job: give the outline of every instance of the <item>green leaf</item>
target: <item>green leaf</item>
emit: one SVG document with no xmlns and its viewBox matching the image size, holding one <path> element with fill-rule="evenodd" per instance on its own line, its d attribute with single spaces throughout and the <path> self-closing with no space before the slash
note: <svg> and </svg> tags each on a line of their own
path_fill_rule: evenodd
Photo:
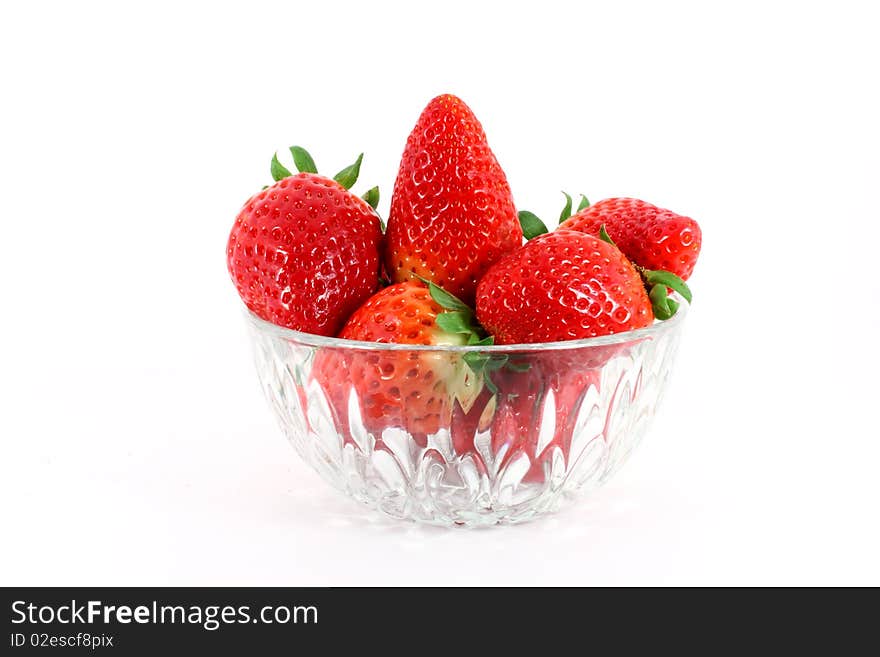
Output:
<svg viewBox="0 0 880 657">
<path fill-rule="evenodd" d="M 378 186 L 375 186 L 369 190 L 361 197 L 375 210 L 378 205 L 380 197 L 379 188 Z"/>
<path fill-rule="evenodd" d="M 443 308 L 448 310 L 465 312 L 473 316 L 473 310 L 465 304 L 459 299 L 450 293 L 447 292 L 429 280 L 417 275 L 416 276 L 429 286 L 430 295 L 435 302 Z"/>
<path fill-rule="evenodd" d="M 581 200 L 577 208 L 576 212 L 579 212 L 589 207 L 590 203 L 586 196 L 580 193 Z"/>
<path fill-rule="evenodd" d="M 529 362 L 515 361 L 510 360 L 507 364 L 507 368 L 515 372 L 526 372 L 531 368 Z"/>
<path fill-rule="evenodd" d="M 599 237 L 601 240 L 606 242 L 611 245 L 616 247 L 615 243 L 608 234 L 604 224 L 600 225 Z"/>
<path fill-rule="evenodd" d="M 463 355 L 463 360 L 474 373 L 482 378 L 484 384 L 492 394 L 497 394 L 498 390 L 497 386 L 490 377 L 490 372 L 503 368 L 509 357 L 505 354 L 494 356 L 479 352 L 468 352 Z M 490 345 L 494 343 L 494 339 L 491 335 L 479 340 L 474 341 L 474 334 L 469 340 L 469 344 Z"/>
<path fill-rule="evenodd" d="M 280 163 L 276 154 L 273 155 L 270 166 L 270 171 L 272 176 L 275 181 L 279 181 L 284 178 L 291 176 L 292 174 L 289 170 Z"/>
<path fill-rule="evenodd" d="M 448 333 L 459 334 L 459 333 L 468 334 L 473 334 L 473 328 L 471 324 L 472 316 L 470 313 L 466 313 L 459 311 L 451 311 L 438 314 L 436 321 L 437 325 L 444 331 Z"/>
<path fill-rule="evenodd" d="M 690 289 L 684 281 L 676 275 L 670 272 L 662 270 L 648 270 L 644 272 L 645 281 L 649 286 L 662 285 L 671 288 L 677 292 L 691 304 L 692 299 L 692 294 Z"/>
<path fill-rule="evenodd" d="M 655 285 L 651 290 L 649 294 L 655 317 L 660 320 L 666 320 L 672 317 L 674 313 L 668 304 L 667 289 L 665 285 Z"/>
<path fill-rule="evenodd" d="M 309 153 L 303 148 L 299 146 L 291 146 L 290 151 L 293 157 L 294 163 L 299 172 L 314 173 L 318 173 L 317 168 L 313 159 Z"/>
<path fill-rule="evenodd" d="M 344 187 L 346 189 L 350 189 L 357 181 L 361 164 L 363 157 L 363 153 L 361 153 L 353 164 L 345 168 L 334 176 L 334 180 Z"/>
<path fill-rule="evenodd" d="M 488 355 L 478 352 L 468 352 L 463 355 L 463 359 L 468 366 L 473 370 L 475 374 L 480 374 L 483 372 L 485 365 L 489 358 Z"/>
<path fill-rule="evenodd" d="M 529 240 L 539 235 L 547 233 L 548 229 L 542 220 L 533 213 L 529 211 L 524 210 L 517 213 L 524 237 Z"/>
<path fill-rule="evenodd" d="M 566 203 L 560 215 L 559 223 L 560 224 L 569 218 L 572 214 L 572 205 L 573 201 L 569 194 L 563 191 L 563 193 L 566 199 Z"/>
<path fill-rule="evenodd" d="M 494 371 L 503 368 L 507 363 L 509 358 L 506 354 L 494 355 L 490 355 L 479 352 L 467 352 L 463 357 L 466 363 L 475 371 Z"/>
</svg>

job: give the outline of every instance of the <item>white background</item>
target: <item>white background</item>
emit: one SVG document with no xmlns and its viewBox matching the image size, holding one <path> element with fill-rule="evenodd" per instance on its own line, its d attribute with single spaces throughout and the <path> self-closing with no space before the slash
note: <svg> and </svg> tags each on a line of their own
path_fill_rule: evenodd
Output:
<svg viewBox="0 0 880 657">
<path fill-rule="evenodd" d="M 878 379 L 880 150 L 876 22 L 868 2 L 691 4 L 557 3 L 535 3 L 257 3 L 231 11 L 225 4 L 5 3 L 0 14 L 3 101 L 0 105 L 0 269 L 4 315 L 0 345 L 0 510 L 0 584 L 182 585 L 511 584 L 880 584 Z M 561 209 L 561 188 L 598 198 L 631 194 L 695 217 L 703 227 L 704 249 L 692 283 L 696 296 L 671 388 L 646 442 L 622 473 L 595 495 L 551 518 L 516 527 L 451 531 L 385 521 L 335 493 L 304 466 L 280 434 L 258 389 L 237 297 L 225 271 L 224 242 L 240 204 L 267 181 L 270 154 L 295 142 L 309 147 L 321 168 L 332 174 L 366 151 L 359 191 L 379 183 L 384 215 L 405 138 L 428 99 L 441 92 L 456 92 L 478 113 L 520 205 L 552 218 Z"/>
</svg>

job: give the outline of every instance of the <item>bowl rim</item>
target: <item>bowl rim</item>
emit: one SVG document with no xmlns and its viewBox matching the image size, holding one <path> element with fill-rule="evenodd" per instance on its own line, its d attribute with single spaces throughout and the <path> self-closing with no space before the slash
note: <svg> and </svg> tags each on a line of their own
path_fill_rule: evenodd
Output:
<svg viewBox="0 0 880 657">
<path fill-rule="evenodd" d="M 689 311 L 689 304 L 677 294 L 671 294 L 679 303 L 679 309 L 673 317 L 667 320 L 655 320 L 653 324 L 639 329 L 597 337 L 565 341 L 538 343 L 526 343 L 506 345 L 417 345 L 393 343 L 359 341 L 307 333 L 280 326 L 262 319 L 245 307 L 244 311 L 246 318 L 253 327 L 260 332 L 299 343 L 306 346 L 339 348 L 372 351 L 400 351 L 451 352 L 456 353 L 479 352 L 483 353 L 538 352 L 557 351 L 622 344 L 647 339 L 670 332 L 681 325 Z"/>
</svg>

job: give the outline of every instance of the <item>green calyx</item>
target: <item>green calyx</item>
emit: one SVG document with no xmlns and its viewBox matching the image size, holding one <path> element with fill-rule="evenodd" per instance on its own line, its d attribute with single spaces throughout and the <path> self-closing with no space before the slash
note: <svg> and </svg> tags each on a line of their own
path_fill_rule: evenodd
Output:
<svg viewBox="0 0 880 657">
<path fill-rule="evenodd" d="M 472 316 L 469 313 L 461 311 L 447 311 L 438 315 L 436 321 L 437 325 L 445 332 L 455 334 L 465 334 L 472 335 L 476 333 L 471 325 Z"/>
<path fill-rule="evenodd" d="M 670 319 L 677 311 L 681 304 L 668 297 L 668 288 L 672 289 L 678 293 L 690 304 L 692 300 L 692 292 L 683 279 L 670 272 L 662 270 L 649 270 L 633 264 L 639 272 L 648 291 L 655 317 L 661 320 Z"/>
<path fill-rule="evenodd" d="M 563 223 L 566 220 L 572 216 L 572 206 L 573 202 L 571 196 L 563 190 L 563 195 L 565 196 L 566 202 L 561 212 L 559 220 L 559 224 Z"/>
<path fill-rule="evenodd" d="M 655 317 L 660 320 L 665 320 L 669 319 L 675 314 L 679 307 L 678 303 L 672 299 L 668 298 L 666 285 L 656 285 L 650 289 L 649 295 Z"/>
<path fill-rule="evenodd" d="M 504 354 L 488 354 L 477 352 L 469 352 L 463 355 L 463 359 L 475 374 L 482 377 L 484 383 L 488 390 L 493 394 L 498 394 L 498 388 L 491 377 L 491 373 L 504 367 L 508 362 L 508 355 Z M 491 337 L 486 340 L 492 340 Z"/>
<path fill-rule="evenodd" d="M 679 307 L 679 303 L 668 297 L 668 288 L 672 289 L 678 293 L 690 304 L 692 300 L 692 292 L 683 279 L 670 272 L 662 270 L 652 270 L 636 267 L 642 277 L 648 291 L 655 317 L 661 320 L 665 320 L 674 316 Z"/>
<path fill-rule="evenodd" d="M 358 178 L 361 164 L 363 159 L 363 153 L 361 153 L 353 164 L 348 166 L 335 175 L 333 179 L 346 189 L 350 189 L 356 182 Z"/>
<path fill-rule="evenodd" d="M 378 186 L 374 186 L 374 187 L 370 189 L 362 196 L 363 200 L 367 202 L 374 210 L 377 208 L 380 198 L 380 194 Z"/>
<path fill-rule="evenodd" d="M 599 238 L 603 241 L 615 247 L 617 246 L 608 234 L 604 224 L 600 225 Z"/>
<path fill-rule="evenodd" d="M 309 153 L 303 148 L 299 146 L 291 146 L 289 149 L 298 172 L 317 173 L 317 168 L 313 159 Z M 294 175 L 285 166 L 281 164 L 276 153 L 272 159 L 270 169 L 272 177 L 276 181 Z"/>
<path fill-rule="evenodd" d="M 417 274 L 413 275 L 428 286 L 431 297 L 436 303 L 446 310 L 451 311 L 456 311 L 473 315 L 473 310 L 457 297 L 445 290 L 428 279 Z"/>
<path fill-rule="evenodd" d="M 299 146 L 291 146 L 290 150 L 296 167 L 299 172 L 318 173 L 316 165 L 310 154 L 303 148 Z"/>
<path fill-rule="evenodd" d="M 549 232 L 545 223 L 535 214 L 527 210 L 523 210 L 518 213 L 519 220 L 525 240 L 530 240 L 538 236 Z M 567 192 L 562 191 L 566 201 L 559 219 L 559 224 L 561 224 L 572 216 L 573 199 Z M 585 195 L 580 194 L 581 199 L 575 211 L 578 212 L 590 206 L 589 201 Z"/>
<path fill-rule="evenodd" d="M 692 292 L 682 278 L 670 272 L 662 270 L 643 270 L 641 273 L 647 285 L 653 287 L 658 285 L 670 288 L 677 292 L 690 304 L 692 301 Z"/>
<path fill-rule="evenodd" d="M 307 150 L 300 146 L 291 146 L 289 149 L 295 166 L 298 172 L 318 174 L 318 170 L 314 160 Z M 346 189 L 351 189 L 358 179 L 363 158 L 362 152 L 353 164 L 348 165 L 332 178 Z M 272 158 L 270 165 L 270 172 L 275 182 L 294 175 L 289 169 L 280 162 L 277 153 Z M 379 187 L 374 187 L 364 194 L 363 199 L 375 210 L 379 200 Z"/>
<path fill-rule="evenodd" d="M 362 199 L 375 211 L 376 211 L 380 198 L 380 194 L 378 186 L 375 186 L 362 195 Z M 379 220 L 380 228 L 381 232 L 384 233 L 386 229 L 386 224 L 377 211 L 376 214 Z"/>
<path fill-rule="evenodd" d="M 494 338 L 486 334 L 485 330 L 477 321 L 473 310 L 454 295 L 444 290 L 426 278 L 415 275 L 428 286 L 431 297 L 445 311 L 437 315 L 436 322 L 439 328 L 447 333 L 465 335 L 467 346 L 488 346 L 494 344 Z M 508 356 L 504 354 L 490 355 L 476 351 L 465 353 L 462 358 L 474 374 L 481 378 L 484 384 L 494 395 L 499 390 L 489 375 L 507 364 Z"/>
<path fill-rule="evenodd" d="M 572 216 L 572 208 L 573 202 L 571 196 L 567 193 L 563 191 L 563 195 L 565 196 L 566 202 L 561 213 L 559 223 L 561 224 Z M 584 194 L 580 194 L 580 201 L 574 212 L 576 213 L 582 211 L 590 206 L 590 202 Z"/>
<path fill-rule="evenodd" d="M 525 240 L 530 240 L 539 235 L 547 233 L 548 229 L 542 220 L 535 214 L 527 210 L 523 210 L 518 213 L 519 220 Z"/>
<path fill-rule="evenodd" d="M 485 330 L 478 324 L 473 310 L 459 299 L 433 283 L 422 279 L 428 285 L 432 300 L 443 308 L 444 312 L 438 314 L 436 320 L 437 326 L 445 333 L 463 335 L 468 345 L 487 345 L 493 343 L 493 338 L 486 335 Z"/>
<path fill-rule="evenodd" d="M 523 359 L 515 360 L 507 354 L 489 354 L 478 352 L 469 352 L 464 354 L 463 358 L 473 372 L 481 376 L 488 390 L 493 394 L 498 394 L 498 387 L 492 379 L 492 373 L 502 369 L 516 373 L 522 373 L 530 371 L 530 364 Z M 483 343 L 491 344 L 492 337 L 488 337 Z"/>
<path fill-rule="evenodd" d="M 289 170 L 280 163 L 276 154 L 273 155 L 270 166 L 270 170 L 273 180 L 278 181 L 289 176 L 293 175 Z"/>
</svg>

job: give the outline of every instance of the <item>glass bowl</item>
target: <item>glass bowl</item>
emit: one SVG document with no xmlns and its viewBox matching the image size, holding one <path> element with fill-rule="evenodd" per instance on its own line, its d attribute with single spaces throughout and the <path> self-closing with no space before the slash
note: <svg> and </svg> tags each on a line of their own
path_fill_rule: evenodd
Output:
<svg viewBox="0 0 880 657">
<path fill-rule="evenodd" d="M 679 297 L 680 309 L 673 318 L 639 330 L 584 340 L 512 346 L 419 346 L 359 342 L 306 334 L 280 327 L 246 312 L 260 383 L 285 435 L 299 454 L 324 480 L 353 498 L 391 516 L 438 525 L 486 525 L 521 522 L 555 510 L 563 501 L 601 485 L 622 466 L 647 430 L 669 378 L 688 305 Z"/>
</svg>

